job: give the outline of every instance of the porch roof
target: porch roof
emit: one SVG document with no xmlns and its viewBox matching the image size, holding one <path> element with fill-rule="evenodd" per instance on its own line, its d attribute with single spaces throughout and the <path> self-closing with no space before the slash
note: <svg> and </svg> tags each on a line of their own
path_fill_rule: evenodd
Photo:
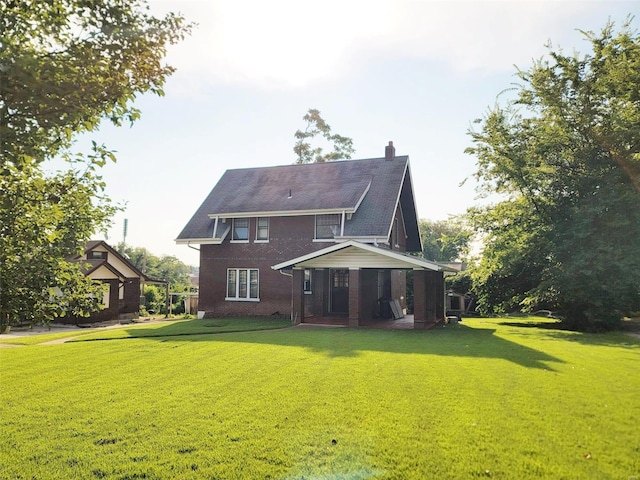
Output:
<svg viewBox="0 0 640 480">
<path fill-rule="evenodd" d="M 275 270 L 280 270 L 292 268 L 366 268 L 389 269 L 411 269 L 441 271 L 455 271 L 453 268 L 417 257 L 353 240 L 341 242 L 325 248 L 278 264 L 270 267 Z"/>
</svg>

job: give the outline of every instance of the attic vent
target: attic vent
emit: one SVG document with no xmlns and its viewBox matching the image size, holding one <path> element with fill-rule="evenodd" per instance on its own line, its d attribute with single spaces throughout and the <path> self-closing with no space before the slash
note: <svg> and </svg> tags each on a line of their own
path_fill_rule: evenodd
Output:
<svg viewBox="0 0 640 480">
<path fill-rule="evenodd" d="M 385 147 L 385 159 L 386 161 L 390 161 L 394 159 L 395 157 L 395 148 L 392 141 L 389 141 L 389 145 Z"/>
</svg>

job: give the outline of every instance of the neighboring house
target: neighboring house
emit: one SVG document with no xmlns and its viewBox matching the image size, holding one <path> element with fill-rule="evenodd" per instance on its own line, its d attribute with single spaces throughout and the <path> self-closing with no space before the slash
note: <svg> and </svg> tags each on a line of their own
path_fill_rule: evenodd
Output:
<svg viewBox="0 0 640 480">
<path fill-rule="evenodd" d="M 138 318 L 139 312 L 142 284 L 147 283 L 163 283 L 163 282 L 151 279 L 139 270 L 130 262 L 104 241 L 88 241 L 84 253 L 71 259 L 85 265 L 84 271 L 85 275 L 92 279 L 105 283 L 108 287 L 102 300 L 104 308 L 97 312 L 92 313 L 90 317 L 68 317 L 62 320 L 67 323 L 85 323 Z"/>
<path fill-rule="evenodd" d="M 382 315 L 381 299 L 396 299 L 402 308 L 406 307 L 406 270 L 414 270 L 414 317 L 417 326 L 434 323 L 444 317 L 444 288 L 443 273 L 447 268 L 404 253 L 422 251 L 408 156 L 397 156 L 390 141 L 382 158 L 272 167 L 227 170 L 176 239 L 177 244 L 198 245 L 200 250 L 199 309 L 209 316 L 235 316 L 288 314 L 296 324 L 310 317 L 345 317 L 350 325 L 358 325 Z"/>
</svg>

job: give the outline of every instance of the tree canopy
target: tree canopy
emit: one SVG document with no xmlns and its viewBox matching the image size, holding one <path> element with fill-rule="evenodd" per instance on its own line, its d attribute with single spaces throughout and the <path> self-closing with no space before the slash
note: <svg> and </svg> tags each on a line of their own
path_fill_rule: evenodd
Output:
<svg viewBox="0 0 640 480">
<path fill-rule="evenodd" d="M 585 330 L 613 326 L 626 314 L 640 309 L 640 206 L 640 38 L 629 19 L 617 32 L 613 23 L 607 24 L 599 34 L 582 32 L 592 49 L 591 53 L 567 55 L 549 45 L 549 56 L 535 62 L 529 70 L 517 72 L 519 82 L 515 99 L 493 109 L 480 122 L 481 130 L 470 132 L 474 145 L 466 151 L 478 158 L 477 176 L 483 193 L 499 193 L 504 200 L 488 208 L 471 210 L 469 214 L 474 225 L 486 234 L 484 251 L 480 264 L 474 272 L 474 287 L 480 307 L 484 312 L 547 308 L 555 311 L 571 326 Z"/>
<path fill-rule="evenodd" d="M 294 135 L 297 140 L 293 150 L 297 157 L 296 163 L 300 164 L 307 163 L 319 163 L 336 160 L 345 160 L 350 159 L 354 151 L 352 139 L 338 134 L 332 134 L 330 125 L 321 117 L 320 112 L 316 109 L 309 109 L 303 118 L 307 124 L 305 130 L 297 130 Z M 324 154 L 321 146 L 312 146 L 311 139 L 316 139 L 319 135 L 333 146 L 333 151 Z"/>
<path fill-rule="evenodd" d="M 159 256 L 155 255 L 143 247 L 135 247 L 126 245 L 120 243 L 115 247 L 118 252 L 126 257 L 133 265 L 149 277 L 169 281 L 172 291 L 189 291 L 191 286 L 189 282 L 189 276 L 192 268 L 174 256 L 164 255 Z"/>
<path fill-rule="evenodd" d="M 96 287 L 83 276 L 80 265 L 68 262 L 67 258 L 82 251 L 87 240 L 107 224 L 115 209 L 104 194 L 104 183 L 97 170 L 108 160 L 115 160 L 114 152 L 94 143 L 90 152 L 72 152 L 72 146 L 78 135 L 96 130 L 104 118 L 117 125 L 137 120 L 139 112 L 133 105 L 136 96 L 145 92 L 162 93 L 162 86 L 173 68 L 161 63 L 168 45 L 182 39 L 191 29 L 180 15 L 168 14 L 163 19 L 152 16 L 143 0 L 22 0 L 4 2 L 0 22 L 0 324 L 24 321 L 45 322 L 64 314 L 83 315 L 98 307 L 90 298 L 97 297 Z M 42 163 L 53 158 L 67 160 L 68 170 L 46 175 Z"/>
<path fill-rule="evenodd" d="M 143 0 L 57 0 L 45 2 L 34 0 L 6 1 L 0 20 L 0 135 L 2 141 L 2 163 L 10 161 L 18 167 L 31 161 L 40 162 L 57 154 L 70 146 L 78 133 L 96 130 L 103 117 L 118 125 L 136 120 L 140 113 L 132 104 L 137 94 L 149 91 L 162 95 L 162 85 L 174 69 L 161 63 L 168 45 L 179 41 L 189 30 L 182 17 L 172 14 L 159 18 L 153 17 Z"/>
<path fill-rule="evenodd" d="M 460 260 L 467 255 L 470 241 L 473 233 L 459 221 L 454 219 L 447 221 L 432 221 L 424 219 L 419 219 L 419 229 L 423 246 L 422 254 L 425 259 L 440 262 L 456 261 Z"/>
</svg>

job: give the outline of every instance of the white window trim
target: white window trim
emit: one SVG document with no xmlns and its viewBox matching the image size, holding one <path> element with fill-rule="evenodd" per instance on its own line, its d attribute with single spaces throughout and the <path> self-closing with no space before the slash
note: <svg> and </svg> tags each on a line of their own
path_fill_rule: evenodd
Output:
<svg viewBox="0 0 640 480">
<path fill-rule="evenodd" d="M 234 239 L 235 229 L 235 222 L 240 218 L 233 218 L 232 221 L 231 232 L 231 236 L 230 243 L 249 243 L 251 220 L 250 218 L 246 218 L 247 222 L 247 238 L 245 239 Z"/>
<path fill-rule="evenodd" d="M 256 226 L 254 243 L 269 243 L 270 235 L 270 217 L 260 217 L 256 217 Z M 258 234 L 260 229 L 259 224 L 259 219 L 263 218 L 267 220 L 267 238 L 265 239 L 260 239 L 258 238 Z"/>
<path fill-rule="evenodd" d="M 225 300 L 228 301 L 255 302 L 260 302 L 260 273 L 258 268 L 227 268 L 226 285 L 226 293 Z M 231 297 L 228 295 L 229 273 L 231 271 L 236 271 L 236 292 L 239 292 L 240 280 L 240 276 L 239 272 L 243 270 L 247 272 L 247 297 Z M 258 296 L 254 298 L 249 296 L 251 291 L 250 278 L 250 272 L 254 270 L 257 272 L 257 276 Z"/>
<path fill-rule="evenodd" d="M 324 214 L 316 214 L 314 217 L 314 237 L 313 242 L 333 242 L 338 237 L 343 235 L 344 231 L 344 211 L 342 214 L 338 213 Z M 318 217 L 323 215 L 335 215 L 339 217 L 339 231 L 335 233 L 333 237 L 329 238 L 317 238 L 317 225 Z"/>
</svg>

